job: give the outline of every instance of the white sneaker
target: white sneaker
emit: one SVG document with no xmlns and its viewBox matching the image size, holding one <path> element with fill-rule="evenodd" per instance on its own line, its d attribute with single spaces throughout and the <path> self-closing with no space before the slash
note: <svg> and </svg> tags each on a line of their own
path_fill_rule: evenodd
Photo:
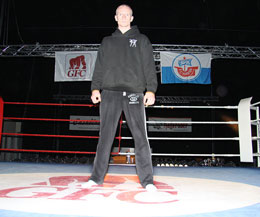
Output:
<svg viewBox="0 0 260 217">
<path fill-rule="evenodd" d="M 86 182 L 81 185 L 82 188 L 90 188 L 94 186 L 95 185 L 99 185 L 97 183 L 92 180 L 90 180 Z"/>
<path fill-rule="evenodd" d="M 147 192 L 156 192 L 157 190 L 156 186 L 153 184 L 148 184 L 148 186 L 147 184 L 145 188 Z"/>
</svg>

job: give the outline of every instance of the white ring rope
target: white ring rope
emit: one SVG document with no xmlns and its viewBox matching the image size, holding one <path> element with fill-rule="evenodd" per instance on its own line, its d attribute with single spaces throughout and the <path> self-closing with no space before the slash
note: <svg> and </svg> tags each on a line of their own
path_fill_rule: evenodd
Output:
<svg viewBox="0 0 260 217">
<path fill-rule="evenodd" d="M 254 107 L 260 104 L 260 102 L 255 102 L 257 103 L 251 104 L 251 107 Z"/>
<path fill-rule="evenodd" d="M 161 105 L 159 106 L 148 106 L 148 108 L 167 108 L 171 109 L 180 108 L 187 108 L 202 109 L 238 109 L 238 106 L 169 106 Z"/>
<path fill-rule="evenodd" d="M 238 121 L 228 121 L 224 122 L 220 121 L 215 122 L 209 121 L 146 121 L 146 123 L 155 125 L 159 124 L 157 125 L 166 124 L 229 124 L 231 125 L 238 124 Z M 126 124 L 126 121 L 122 121 L 122 123 Z"/>
<path fill-rule="evenodd" d="M 149 140 L 186 140 L 184 141 L 189 140 L 193 140 L 191 141 L 198 140 L 203 140 L 207 141 L 218 140 L 222 141 L 220 140 L 238 141 L 239 139 L 239 137 L 235 137 L 231 138 L 229 137 L 225 137 L 221 138 L 221 137 L 216 138 L 210 137 L 211 138 L 195 137 L 191 138 L 193 137 L 148 137 Z M 130 140 L 134 138 L 130 137 L 121 137 L 121 139 L 123 139 Z"/>
<path fill-rule="evenodd" d="M 153 153 L 150 155 L 155 156 L 177 156 L 188 157 L 192 156 L 201 157 L 238 157 L 241 155 L 239 154 L 214 154 L 216 153 L 208 154 L 188 154 L 174 153 L 176 154 L 172 153 Z M 129 153 L 122 152 L 117 153 L 120 155 L 135 155 L 135 153 L 133 153 L 127 152 Z M 258 153 L 254 153 L 253 156 L 258 157 L 260 156 L 260 154 Z"/>
<path fill-rule="evenodd" d="M 207 138 L 197 137 L 148 137 L 149 140 L 165 140 L 172 141 L 176 140 L 189 141 L 211 141 L 215 140 L 220 141 L 238 141 L 241 139 L 238 137 L 214 137 Z M 239 125 L 239 121 L 148 121 L 145 123 L 152 125 L 158 125 L 177 124 L 182 125 L 203 124 L 216 124 Z M 162 105 L 158 106 L 150 106 L 147 108 L 164 109 L 231 109 L 238 110 L 240 106 L 168 106 Z M 209 154 L 194 154 L 172 153 L 152 153 L 152 156 L 189 156 L 212 157 L 238 157 L 242 154 L 213 154 L 215 153 Z M 250 105 L 250 109 L 256 111 L 258 117 L 254 120 L 250 120 L 251 124 L 257 127 L 257 131 L 260 132 L 259 127 L 260 123 L 259 114 L 259 108 L 255 106 L 260 104 L 258 101 L 257 103 Z M 260 137 L 258 133 L 257 136 L 251 137 L 252 141 L 257 141 L 258 145 L 257 146 L 257 153 L 253 153 L 253 157 L 258 157 L 258 168 L 260 165 L 260 156 L 258 144 L 259 146 L 260 142 Z M 135 153 L 126 153 L 120 152 L 119 155 L 135 155 Z M 133 137 L 121 137 L 121 139 L 129 140 L 133 140 Z M 122 121 L 122 123 L 126 124 L 126 121 Z"/>
</svg>

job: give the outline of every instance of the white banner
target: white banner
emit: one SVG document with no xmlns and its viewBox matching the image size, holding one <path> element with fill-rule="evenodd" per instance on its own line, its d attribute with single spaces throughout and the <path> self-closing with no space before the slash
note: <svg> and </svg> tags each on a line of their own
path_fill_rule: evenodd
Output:
<svg viewBox="0 0 260 217">
<path fill-rule="evenodd" d="M 84 130 L 91 131 L 99 131 L 100 125 L 98 124 L 100 123 L 95 121 L 100 121 L 99 120 L 99 116 L 79 116 L 71 115 L 70 118 L 70 120 L 76 120 L 74 121 L 70 121 L 69 128 L 69 130 L 73 130 L 86 131 Z M 80 120 L 87 120 L 94 121 L 94 122 L 83 122 Z"/>
<path fill-rule="evenodd" d="M 191 124 L 179 123 L 162 123 L 154 124 L 154 123 L 148 125 L 148 131 L 151 132 L 192 132 L 192 126 Z M 182 122 L 191 122 L 191 118 L 171 118 L 153 117 L 149 117 L 148 120 L 151 121 L 158 121 L 165 122 L 163 121 L 171 122 L 175 121 Z"/>
<path fill-rule="evenodd" d="M 97 56 L 97 51 L 86 51 L 82 52 L 56 52 L 55 55 L 55 77 L 54 81 L 56 82 L 61 81 L 91 81 L 95 65 L 95 63 Z"/>
</svg>

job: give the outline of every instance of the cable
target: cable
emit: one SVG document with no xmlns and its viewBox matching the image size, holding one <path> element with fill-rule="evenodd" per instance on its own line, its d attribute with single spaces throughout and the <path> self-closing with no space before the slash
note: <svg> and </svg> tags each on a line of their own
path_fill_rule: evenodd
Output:
<svg viewBox="0 0 260 217">
<path fill-rule="evenodd" d="M 23 44 L 24 44 L 24 40 L 22 38 L 19 27 L 17 19 L 16 10 L 14 0 L 12 0 L 12 4 L 14 13 L 14 17 L 16 26 L 16 31 L 17 29 L 18 36 L 22 43 Z"/>
<path fill-rule="evenodd" d="M 0 21 L 0 39 L 2 39 L 2 35 L 4 34 L 4 26 L 3 28 L 4 24 L 5 10 L 5 1 L 3 0 L 1 6 Z M 2 44 L 4 44 L 3 42 Z"/>
</svg>

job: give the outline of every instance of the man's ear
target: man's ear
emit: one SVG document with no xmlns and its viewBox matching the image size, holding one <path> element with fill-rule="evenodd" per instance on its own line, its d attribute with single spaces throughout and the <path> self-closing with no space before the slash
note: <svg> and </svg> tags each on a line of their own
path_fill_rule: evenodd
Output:
<svg viewBox="0 0 260 217">
<path fill-rule="evenodd" d="M 134 19 L 134 16 L 131 17 L 131 23 Z"/>
<path fill-rule="evenodd" d="M 115 20 L 117 23 L 118 20 L 116 14 L 115 16 Z"/>
</svg>

